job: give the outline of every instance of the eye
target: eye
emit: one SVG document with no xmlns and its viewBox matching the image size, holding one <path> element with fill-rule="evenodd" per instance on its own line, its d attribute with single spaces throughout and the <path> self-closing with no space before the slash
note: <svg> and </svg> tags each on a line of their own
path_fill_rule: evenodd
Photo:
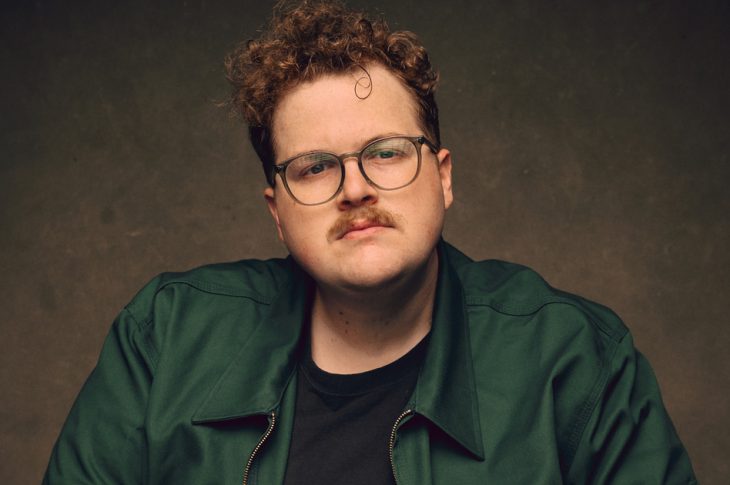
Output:
<svg viewBox="0 0 730 485">
<path fill-rule="evenodd" d="M 389 159 L 398 156 L 402 155 L 402 153 L 395 151 L 397 150 L 391 149 L 380 149 L 375 153 L 375 157 L 377 158 L 384 159 Z"/>
<path fill-rule="evenodd" d="M 292 181 L 319 178 L 339 173 L 339 162 L 330 155 L 323 153 L 314 153 L 306 155 L 294 160 L 289 166 L 287 172 L 287 177 Z"/>
<path fill-rule="evenodd" d="M 316 175 L 321 173 L 331 168 L 331 164 L 321 162 L 312 165 L 306 168 L 303 172 L 303 176 L 312 175 Z"/>
<path fill-rule="evenodd" d="M 387 160 L 399 158 L 403 157 L 405 155 L 403 151 L 398 149 L 394 147 L 377 147 L 366 151 L 363 155 L 363 159 L 370 161 Z"/>
<path fill-rule="evenodd" d="M 402 138 L 391 138 L 389 139 L 381 140 L 374 143 L 365 149 L 362 156 L 363 161 L 371 162 L 375 163 L 380 162 L 394 162 L 409 159 L 415 154 L 414 145 L 408 139 Z"/>
</svg>

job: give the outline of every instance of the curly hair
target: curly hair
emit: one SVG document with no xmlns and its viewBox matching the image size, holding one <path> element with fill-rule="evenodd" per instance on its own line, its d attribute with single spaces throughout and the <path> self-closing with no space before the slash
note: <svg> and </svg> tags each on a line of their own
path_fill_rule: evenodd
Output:
<svg viewBox="0 0 730 485">
<path fill-rule="evenodd" d="M 359 68 L 365 71 L 368 64 L 379 63 L 399 78 L 414 96 L 417 103 L 418 117 L 426 134 L 440 147 L 440 136 L 434 91 L 438 82 L 438 74 L 431 65 L 427 52 L 414 33 L 407 31 L 391 31 L 383 19 L 370 20 L 363 12 L 350 10 L 337 0 L 304 0 L 294 5 L 287 5 L 286 1 L 277 3 L 269 29 L 260 36 L 241 45 L 224 59 L 227 78 L 234 88 L 229 102 L 235 111 L 241 114 L 248 125 L 251 143 L 262 162 L 268 184 L 274 185 L 273 166 L 275 159 L 272 131 L 273 112 L 282 96 L 290 89 L 300 83 L 314 80 L 323 75 L 345 73 Z"/>
</svg>

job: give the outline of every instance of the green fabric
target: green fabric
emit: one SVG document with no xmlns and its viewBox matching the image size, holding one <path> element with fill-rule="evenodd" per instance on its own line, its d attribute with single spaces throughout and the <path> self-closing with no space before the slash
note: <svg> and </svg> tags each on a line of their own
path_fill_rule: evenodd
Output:
<svg viewBox="0 0 730 485">
<path fill-rule="evenodd" d="M 408 408 L 413 411 L 399 423 L 392 457 L 399 485 L 449 484 L 666 483 L 696 483 L 690 462 L 664 409 L 655 377 L 645 359 L 636 351 L 626 328 L 609 309 L 551 288 L 528 268 L 497 261 L 474 262 L 444 242 L 439 244 L 439 277 L 431 336 L 425 362 Z M 291 259 L 211 265 L 181 274 L 163 274 L 147 285 L 119 315 L 105 343 L 98 364 L 78 396 L 52 454 L 44 484 L 150 483 L 241 484 L 251 454 L 275 415 L 273 430 L 253 459 L 248 484 L 267 485 L 282 483 L 292 426 L 300 328 L 310 300 L 312 284 Z"/>
</svg>

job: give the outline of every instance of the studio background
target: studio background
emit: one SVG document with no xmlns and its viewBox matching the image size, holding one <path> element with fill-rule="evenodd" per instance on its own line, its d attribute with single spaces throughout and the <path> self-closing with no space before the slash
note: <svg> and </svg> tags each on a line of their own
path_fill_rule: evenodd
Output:
<svg viewBox="0 0 730 485">
<path fill-rule="evenodd" d="M 444 237 L 475 259 L 502 258 L 533 267 L 553 285 L 608 305 L 621 315 L 656 372 L 666 404 L 702 483 L 727 483 L 730 476 L 730 374 L 728 312 L 730 227 L 729 218 L 730 7 L 726 1 L 660 1 L 602 2 L 525 0 L 513 2 L 415 1 L 350 3 L 384 13 L 392 27 L 411 29 L 421 36 L 443 77 L 438 95 L 443 143 L 453 151 L 456 201 L 450 210 Z M 270 15 L 271 1 L 105 2 L 3 2 L 1 55 L 0 280 L 0 484 L 38 484 L 66 414 L 95 361 L 114 317 L 142 285 L 159 272 L 186 269 L 209 262 L 285 255 L 260 194 L 265 182 L 243 126 L 216 105 L 228 95 L 221 59 L 240 41 L 253 37 Z"/>
</svg>

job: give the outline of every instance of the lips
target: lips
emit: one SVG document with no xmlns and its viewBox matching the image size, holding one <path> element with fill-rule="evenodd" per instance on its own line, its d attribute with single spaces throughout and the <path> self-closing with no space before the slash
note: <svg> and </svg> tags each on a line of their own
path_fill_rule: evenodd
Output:
<svg viewBox="0 0 730 485">
<path fill-rule="evenodd" d="M 362 233 L 366 232 L 370 233 L 375 231 L 367 231 L 369 229 L 390 227 L 380 223 L 377 221 L 354 221 L 353 223 L 348 225 L 341 235 L 337 239 L 346 239 L 349 237 L 354 236 L 358 233 Z"/>
</svg>

